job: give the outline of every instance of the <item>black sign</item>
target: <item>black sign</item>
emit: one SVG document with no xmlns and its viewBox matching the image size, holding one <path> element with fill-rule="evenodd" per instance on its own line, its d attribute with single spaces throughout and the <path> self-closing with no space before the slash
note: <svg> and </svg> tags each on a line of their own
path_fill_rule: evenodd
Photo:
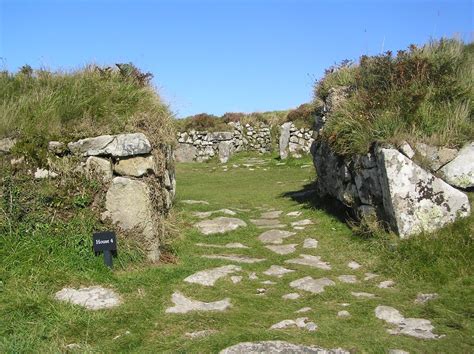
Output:
<svg viewBox="0 0 474 354">
<path fill-rule="evenodd" d="M 107 231 L 106 232 L 102 232 L 96 233 L 93 234 L 93 244 L 94 252 L 98 253 L 99 252 L 107 250 L 110 251 L 116 251 L 117 249 L 117 245 L 115 232 Z"/>
<path fill-rule="evenodd" d="M 112 255 L 117 257 L 117 242 L 115 233 L 110 231 L 104 232 L 93 233 L 93 249 L 96 256 L 103 252 L 104 256 L 104 262 L 107 266 L 111 268 L 113 267 L 112 260 Z"/>
</svg>

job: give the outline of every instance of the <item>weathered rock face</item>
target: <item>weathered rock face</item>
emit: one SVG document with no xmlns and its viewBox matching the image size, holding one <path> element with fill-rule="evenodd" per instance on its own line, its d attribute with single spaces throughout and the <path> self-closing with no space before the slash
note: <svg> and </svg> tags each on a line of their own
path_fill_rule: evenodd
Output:
<svg viewBox="0 0 474 354">
<path fill-rule="evenodd" d="M 113 175 L 112 166 L 111 162 L 107 159 L 96 157 L 91 155 L 86 161 L 86 169 L 87 173 L 91 176 L 96 175 L 100 176 L 104 181 L 110 181 Z"/>
<path fill-rule="evenodd" d="M 424 160 L 428 165 L 429 169 L 433 172 L 435 172 L 443 166 L 455 158 L 457 154 L 458 150 L 442 147 L 431 146 L 423 143 L 416 143 L 415 146 L 415 150 Z"/>
<path fill-rule="evenodd" d="M 423 169 L 397 150 L 391 147 L 374 147 L 370 153 L 363 156 L 345 157 L 335 154 L 326 142 L 318 140 L 313 146 L 314 163 L 318 174 L 317 188 L 320 194 L 334 197 L 346 206 L 353 210 L 354 214 L 359 217 L 372 216 L 386 223 L 403 238 L 425 231 L 429 232 L 437 229 L 453 221 L 458 217 L 467 216 L 470 212 L 470 206 L 467 196 Z"/>
<path fill-rule="evenodd" d="M 150 156 L 139 156 L 128 158 L 120 159 L 114 166 L 114 170 L 117 174 L 125 176 L 141 177 L 147 174 L 153 174 L 157 172 L 157 168 L 155 160 L 153 156 L 149 155 Z"/>
<path fill-rule="evenodd" d="M 90 138 L 82 139 L 76 142 L 69 143 L 68 148 L 73 154 L 85 156 L 105 156 L 122 157 L 146 154 L 150 153 L 152 149 L 149 141 L 143 133 L 130 133 L 132 134 L 106 135 Z"/>
<path fill-rule="evenodd" d="M 218 153 L 219 161 L 222 163 L 227 163 L 234 150 L 233 142 L 229 141 L 221 141 L 218 145 Z"/>
<path fill-rule="evenodd" d="M 425 231 L 430 232 L 454 221 L 457 217 L 470 215 L 470 205 L 467 196 L 418 166 L 395 149 L 387 149 L 381 148 L 378 153 L 378 164 L 381 175 L 381 181 L 384 208 L 393 228 L 402 238 Z"/>
<path fill-rule="evenodd" d="M 474 142 L 471 143 L 462 148 L 454 159 L 443 167 L 442 167 L 440 171 L 442 176 L 446 182 L 453 186 L 460 188 L 466 189 L 474 187 Z"/>
<path fill-rule="evenodd" d="M 115 177 L 106 195 L 106 211 L 102 217 L 109 218 L 122 229 L 130 231 L 135 229 L 141 242 L 148 254 L 148 258 L 152 261 L 157 261 L 160 255 L 159 246 L 159 236 L 156 231 L 158 228 L 148 185 L 144 182 L 122 177 Z"/>
<path fill-rule="evenodd" d="M 180 143 L 179 143 L 177 148 L 175 151 L 175 157 L 177 162 L 193 162 L 196 158 L 198 154 L 198 152 L 197 148 L 190 144 Z"/>
<path fill-rule="evenodd" d="M 280 154 L 280 159 L 286 159 L 288 156 L 288 150 L 290 135 L 290 130 L 291 124 L 292 123 L 288 122 L 283 124 L 280 128 L 279 148 Z"/>
<path fill-rule="evenodd" d="M 245 342 L 234 345 L 221 351 L 220 354 L 230 354 L 253 353 L 290 353 L 335 354 L 349 354 L 349 351 L 340 348 L 334 349 L 328 349 L 312 346 L 299 345 L 281 341 L 264 341 L 262 342 Z"/>
</svg>

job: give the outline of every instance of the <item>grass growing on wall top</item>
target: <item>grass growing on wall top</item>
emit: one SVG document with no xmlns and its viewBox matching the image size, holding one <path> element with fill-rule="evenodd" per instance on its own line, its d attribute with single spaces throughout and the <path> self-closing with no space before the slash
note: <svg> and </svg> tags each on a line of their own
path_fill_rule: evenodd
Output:
<svg viewBox="0 0 474 354">
<path fill-rule="evenodd" d="M 330 113 L 323 134 L 337 152 L 344 154 L 366 153 L 374 141 L 385 141 L 396 143 L 405 140 L 413 142 L 422 141 L 430 144 L 457 147 L 474 138 L 473 100 L 474 96 L 473 70 L 474 66 L 474 44 L 467 45 L 455 39 L 444 39 L 431 42 L 422 47 L 411 46 L 407 51 L 399 51 L 396 56 L 389 52 L 375 56 L 363 56 L 358 64 L 344 63 L 339 67 L 327 71 L 326 76 L 315 85 L 315 99 L 326 99 L 331 87 L 349 86 L 350 97 Z"/>
<path fill-rule="evenodd" d="M 34 70 L 28 66 L 24 66 L 16 73 L 0 72 L 0 137 L 7 136 L 20 137 L 24 140 L 33 141 L 35 145 L 42 145 L 46 141 L 54 139 L 59 140 L 136 131 L 142 131 L 156 142 L 170 142 L 174 138 L 170 112 L 149 82 L 151 74 L 144 74 L 131 64 L 117 64 L 118 69 L 96 67 L 92 65 L 70 72 L 52 72 L 44 69 Z"/>
</svg>

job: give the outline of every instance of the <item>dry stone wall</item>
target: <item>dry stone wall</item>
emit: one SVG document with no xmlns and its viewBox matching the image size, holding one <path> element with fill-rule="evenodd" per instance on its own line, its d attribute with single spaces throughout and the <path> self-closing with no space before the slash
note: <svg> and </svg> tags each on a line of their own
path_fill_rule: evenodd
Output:
<svg viewBox="0 0 474 354">
<path fill-rule="evenodd" d="M 279 141 L 280 151 L 280 157 L 284 159 L 290 156 L 297 158 L 309 153 L 311 145 L 314 140 L 312 136 L 314 132 L 310 129 L 304 128 L 299 129 L 295 127 L 293 123 L 285 123 L 278 129 L 272 129 L 272 126 L 262 123 L 252 125 L 248 124 L 243 125 L 239 122 L 228 123 L 229 131 L 219 132 L 212 132 L 191 130 L 187 132 L 181 132 L 177 133 L 178 146 L 176 150 L 176 160 L 179 162 L 202 162 L 217 157 L 221 163 L 226 163 L 233 153 L 244 151 L 253 151 L 261 153 L 270 153 L 275 148 L 272 143 L 274 141 Z M 273 132 L 277 132 L 281 136 L 272 136 Z M 287 134 L 283 135 L 285 131 Z"/>
<path fill-rule="evenodd" d="M 83 139 L 66 144 L 62 142 L 55 141 L 49 142 L 48 149 L 50 153 L 48 169 L 37 169 L 34 174 L 35 178 L 56 178 L 63 172 L 69 173 L 73 172 L 86 174 L 91 178 L 98 178 L 103 182 L 106 189 L 105 201 L 101 215 L 103 221 L 108 220 L 117 227 L 118 232 L 124 237 L 133 237 L 140 245 L 150 261 L 158 261 L 160 256 L 160 239 L 164 231 L 163 221 L 172 206 L 176 190 L 173 149 L 168 145 L 160 144 L 154 146 L 143 133 L 133 133 L 129 134 L 107 135 Z M 64 166 L 69 166 L 66 172 Z"/>
<path fill-rule="evenodd" d="M 318 195 L 333 197 L 352 210 L 353 214 L 361 219 L 375 220 L 387 226 L 403 238 L 423 232 L 432 232 L 460 218 L 470 215 L 470 205 L 467 195 L 456 188 L 469 189 L 474 185 L 474 143 L 469 144 L 459 151 L 442 147 L 436 147 L 416 143 L 413 147 L 405 141 L 398 146 L 384 144 L 375 144 L 367 155 L 343 156 L 336 153 L 320 134 L 326 121 L 327 116 L 318 117 L 316 126 L 320 129 L 316 132 L 316 139 L 312 147 L 313 160 L 318 176 L 317 183 Z M 329 97 L 330 106 L 346 97 L 346 92 L 333 91 Z"/>
</svg>

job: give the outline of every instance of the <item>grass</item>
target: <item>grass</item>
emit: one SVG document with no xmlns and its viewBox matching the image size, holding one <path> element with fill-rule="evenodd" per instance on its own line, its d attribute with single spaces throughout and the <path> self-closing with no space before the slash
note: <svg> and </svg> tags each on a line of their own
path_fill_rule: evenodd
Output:
<svg viewBox="0 0 474 354">
<path fill-rule="evenodd" d="M 91 232 L 99 227 L 86 196 L 101 187 L 90 185 L 83 190 L 65 191 L 49 181 L 15 181 L 15 209 L 23 208 L 22 217 L 9 223 L 2 219 L 0 242 L 0 352 L 66 352 L 65 344 L 78 343 L 80 352 L 215 352 L 239 342 L 276 339 L 330 348 L 339 347 L 374 353 L 386 352 L 390 348 L 404 349 L 413 353 L 430 352 L 472 352 L 474 346 L 473 299 L 473 217 L 462 220 L 429 237 L 425 236 L 401 241 L 387 235 L 366 239 L 357 237 L 341 219 L 344 215 L 329 213 L 325 203 L 309 197 L 301 198 L 295 192 L 307 190 L 315 176 L 309 158 L 289 161 L 280 166 L 275 158 L 262 158 L 248 153 L 233 157 L 226 171 L 217 163 L 177 164 L 178 199 L 176 209 L 180 234 L 170 246 L 177 258 L 176 264 L 147 265 L 127 244 L 125 237 L 119 234 L 119 255 L 114 272 L 105 268 L 100 257 L 94 257 L 90 248 Z M 319 240 L 318 250 L 304 250 L 331 263 L 333 270 L 325 271 L 299 266 L 287 266 L 298 271 L 278 280 L 278 284 L 268 287 L 267 296 L 255 296 L 256 289 L 264 286 L 259 282 L 269 278 L 260 273 L 273 264 L 283 264 L 290 256 L 280 256 L 265 249 L 256 238 L 262 232 L 248 221 L 261 213 L 258 208 L 303 212 L 298 219 L 309 218 L 316 222 L 284 243 L 300 243 L 309 236 Z M 220 279 L 213 288 L 183 283 L 183 279 L 194 272 L 227 263 L 223 261 L 204 259 L 200 256 L 213 253 L 235 253 L 267 258 L 265 262 L 253 265 L 242 264 L 244 280 L 237 286 L 228 279 Z M 55 302 L 53 294 L 65 286 L 85 286 L 98 284 L 111 287 L 121 294 L 124 304 L 112 310 L 91 312 L 76 306 Z M 378 304 L 393 306 L 409 317 L 422 317 L 431 320 L 437 333 L 447 335 L 436 342 L 386 334 L 386 326 L 373 315 Z M 223 235 L 203 237 L 191 225 L 198 220 L 191 215 L 193 211 L 217 210 L 221 208 L 243 208 L 237 214 L 250 226 Z M 230 298 L 234 307 L 224 313 L 192 313 L 185 315 L 164 314 L 165 308 L 171 305 L 170 296 L 176 289 L 193 298 L 208 301 Z M 295 290 L 288 286 L 290 281 L 309 275 L 316 278 L 327 276 L 338 283 L 318 296 L 305 293 L 299 300 L 285 301 L 280 296 Z M 270 332 L 269 327 L 280 320 L 299 317 L 293 311 L 309 305 L 314 311 L 304 314 L 319 325 L 317 333 L 294 329 Z M 338 282 L 335 277 L 341 274 L 356 274 L 360 280 L 366 271 L 380 274 L 379 279 L 352 285 Z M 196 242 L 216 243 L 239 242 L 249 245 L 250 249 L 233 251 L 195 247 Z M 438 299 L 423 305 L 413 304 L 417 292 L 434 292 L 441 294 Z M 183 333 L 216 328 L 220 333 L 201 339 L 189 340 Z M 374 292 L 379 298 L 366 300 L 352 298 L 350 291 Z M 397 284 L 394 289 L 377 289 L 376 282 L 393 278 Z M 54 202 L 70 212 L 68 218 L 54 217 Z M 211 205 L 186 205 L 179 202 L 185 199 L 207 200 Z M 352 259 L 364 265 L 354 272 L 345 266 Z M 350 319 L 338 319 L 335 314 L 345 308 L 352 314 Z M 254 270 L 260 279 L 252 282 L 246 275 Z M 282 215 L 281 220 L 286 223 L 296 220 Z M 337 305 L 344 302 L 352 303 L 348 308 Z M 243 167 L 246 162 L 254 167 Z"/>
<path fill-rule="evenodd" d="M 16 137 L 21 140 L 17 147 L 23 154 L 35 155 L 35 150 L 45 148 L 49 140 L 70 140 L 99 135 L 142 131 L 156 144 L 174 142 L 174 132 L 169 109 L 161 100 L 154 88 L 149 83 L 149 74 L 142 74 L 131 64 L 122 64 L 119 70 L 101 68 L 91 65 L 71 72 L 52 72 L 44 69 L 34 70 L 26 66 L 16 73 L 0 72 L 0 137 Z"/>
<path fill-rule="evenodd" d="M 323 136 L 337 152 L 344 155 L 361 154 L 367 153 L 374 142 L 388 142 L 396 144 L 404 140 L 411 142 L 423 142 L 438 146 L 460 147 L 465 143 L 474 139 L 474 88 L 473 76 L 474 58 L 474 44 L 465 44 L 455 39 L 444 39 L 431 42 L 421 47 L 412 46 L 406 51 L 399 51 L 396 56 L 389 52 L 372 57 L 362 56 L 358 64 L 346 63 L 327 71 L 326 76 L 315 85 L 315 93 L 316 101 L 326 99 L 331 88 L 344 86 L 349 88 L 350 92 L 349 98 L 329 113 Z"/>
</svg>

